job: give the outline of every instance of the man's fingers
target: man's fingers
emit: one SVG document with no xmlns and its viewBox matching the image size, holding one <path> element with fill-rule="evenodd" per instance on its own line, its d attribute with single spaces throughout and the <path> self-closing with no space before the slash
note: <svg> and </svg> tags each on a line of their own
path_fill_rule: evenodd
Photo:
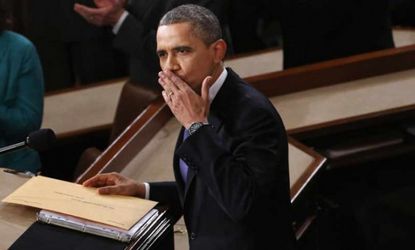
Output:
<svg viewBox="0 0 415 250">
<path fill-rule="evenodd" d="M 159 82 L 163 88 L 164 89 L 168 92 L 171 91 L 173 91 L 174 94 L 175 92 L 179 91 L 179 90 L 176 84 L 163 72 L 159 72 Z"/>
<path fill-rule="evenodd" d="M 162 85 L 165 90 L 170 89 L 174 92 L 179 91 L 186 91 L 191 90 L 191 89 L 187 83 L 183 81 L 180 77 L 170 71 L 166 70 L 167 71 L 161 71 L 159 74 L 160 79 L 162 79 L 164 84 L 166 84 L 164 86 Z"/>
<path fill-rule="evenodd" d="M 166 103 L 168 103 L 170 100 L 169 96 L 168 96 L 166 91 L 162 91 L 162 95 Z"/>
<path fill-rule="evenodd" d="M 85 18 L 89 17 L 88 16 L 100 14 L 100 10 L 96 8 L 91 8 L 84 5 L 83 5 L 76 3 L 74 6 L 74 11 L 75 11 Z"/>
<path fill-rule="evenodd" d="M 105 186 L 107 187 L 102 187 L 98 188 L 98 192 L 99 194 L 110 195 L 122 195 L 122 188 L 119 186 Z"/>
<path fill-rule="evenodd" d="M 100 174 L 95 176 L 85 181 L 83 185 L 87 187 L 96 187 L 99 194 L 105 194 L 128 195 L 135 195 L 137 192 L 137 185 L 132 180 L 122 176 L 118 173 L 115 172 L 111 173 Z"/>
<path fill-rule="evenodd" d="M 202 83 L 201 96 L 204 101 L 207 102 L 209 101 L 209 90 L 211 86 L 212 86 L 214 82 L 213 83 L 213 78 L 211 76 L 207 76 Z"/>
<path fill-rule="evenodd" d="M 110 195 L 130 195 L 128 196 L 140 195 L 139 188 L 136 188 L 140 185 L 134 185 L 134 183 L 126 183 L 124 184 L 120 184 L 103 187 L 98 188 L 98 192 L 99 194 Z"/>
<path fill-rule="evenodd" d="M 166 89 L 168 84 L 164 79 L 165 78 L 161 76 L 161 73 L 159 73 L 159 77 L 158 81 L 160 85 L 161 85 L 163 89 Z"/>
<path fill-rule="evenodd" d="M 100 182 L 101 184 L 103 180 L 102 180 L 101 176 L 97 175 L 97 176 L 92 177 L 82 183 L 83 186 L 90 187 L 97 187 Z"/>
<path fill-rule="evenodd" d="M 171 83 L 175 85 L 178 89 L 185 90 L 187 88 L 189 88 L 188 84 L 187 84 L 179 77 L 170 71 L 167 70 L 162 72 Z"/>
<path fill-rule="evenodd" d="M 123 7 L 125 6 L 126 2 L 126 0 L 110 0 L 111 4 L 114 5 L 119 5 Z"/>
<path fill-rule="evenodd" d="M 119 178 L 117 176 L 112 173 L 108 173 L 106 174 L 100 174 L 93 177 L 83 182 L 83 186 L 90 187 L 100 187 L 104 186 L 111 185 L 115 184 Z"/>
<path fill-rule="evenodd" d="M 108 9 L 111 7 L 96 8 L 92 8 L 79 4 L 75 4 L 74 7 L 75 12 L 79 14 L 88 22 L 95 25 L 100 26 L 104 25 L 104 19 L 110 10 Z"/>
</svg>

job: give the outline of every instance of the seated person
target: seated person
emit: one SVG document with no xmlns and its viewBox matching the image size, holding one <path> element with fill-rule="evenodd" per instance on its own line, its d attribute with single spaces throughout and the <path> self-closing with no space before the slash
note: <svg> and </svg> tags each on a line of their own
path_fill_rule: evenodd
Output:
<svg viewBox="0 0 415 250">
<path fill-rule="evenodd" d="M 39 129 L 41 125 L 43 112 L 43 97 L 44 91 L 42 70 L 38 55 L 34 47 L 30 41 L 24 37 L 16 33 L 6 30 L 8 22 L 8 15 L 3 1 L 0 1 L 0 147 L 2 147 L 23 141 L 29 133 Z M 30 171 L 35 173 L 39 170 L 41 165 L 40 158 L 37 152 L 29 148 L 25 148 L 13 152 L 5 153 L 0 156 L 0 167 L 12 168 L 21 171 Z"/>
</svg>

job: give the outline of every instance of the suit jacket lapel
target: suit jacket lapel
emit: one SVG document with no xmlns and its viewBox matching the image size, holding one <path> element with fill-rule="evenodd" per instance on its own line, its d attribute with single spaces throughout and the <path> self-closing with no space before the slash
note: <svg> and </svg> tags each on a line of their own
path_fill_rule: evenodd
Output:
<svg viewBox="0 0 415 250">
<path fill-rule="evenodd" d="M 193 180 L 196 175 L 196 172 L 193 170 L 189 168 L 188 172 L 186 185 L 184 185 L 185 189 L 184 194 L 185 200 L 188 193 L 190 188 L 191 188 Z M 212 125 L 215 129 L 216 132 L 219 131 L 220 127 L 222 126 L 222 122 L 219 118 L 212 114 L 209 114 L 208 120 L 210 125 Z M 179 168 L 176 168 L 176 172 L 178 169 L 178 175 L 181 179 L 181 176 Z M 182 180 L 182 184 L 184 184 Z"/>
<path fill-rule="evenodd" d="M 209 123 L 215 130 L 218 133 L 222 126 L 223 121 L 222 116 L 222 111 L 224 111 L 224 106 L 226 103 L 227 92 L 231 90 L 232 78 L 234 74 L 232 70 L 228 69 L 229 74 L 227 78 L 211 104 L 208 120 Z M 175 162 L 177 167 L 175 168 L 176 176 L 180 178 L 180 184 L 177 184 L 181 187 L 180 185 L 184 185 L 184 201 L 185 201 L 193 182 L 196 175 L 195 171 L 189 168 L 186 185 L 184 183 L 181 179 L 181 175 L 180 173 L 178 159 Z M 180 143 L 183 139 L 183 128 L 179 137 Z M 181 144 L 177 144 L 176 149 L 177 146 Z"/>
</svg>

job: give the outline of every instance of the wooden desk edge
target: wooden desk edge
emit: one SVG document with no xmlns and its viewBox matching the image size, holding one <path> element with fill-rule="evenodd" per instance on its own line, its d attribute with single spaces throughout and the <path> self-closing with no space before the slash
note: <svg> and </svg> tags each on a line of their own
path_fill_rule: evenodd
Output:
<svg viewBox="0 0 415 250">
<path fill-rule="evenodd" d="M 313 158 L 313 162 L 309 165 L 307 167 L 305 172 L 303 172 L 299 179 L 292 186 L 290 190 L 291 199 L 291 203 L 294 203 L 298 197 L 307 185 L 313 179 L 316 174 L 322 167 L 325 163 L 327 159 L 310 148 L 296 140 L 292 137 L 288 137 L 289 143 L 309 155 Z"/>
</svg>

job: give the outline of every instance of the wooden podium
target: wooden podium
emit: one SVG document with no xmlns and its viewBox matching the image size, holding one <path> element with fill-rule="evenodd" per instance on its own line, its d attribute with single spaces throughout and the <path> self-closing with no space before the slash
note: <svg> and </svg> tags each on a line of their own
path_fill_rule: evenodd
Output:
<svg viewBox="0 0 415 250">
<path fill-rule="evenodd" d="M 13 243 L 32 223 L 36 221 L 36 209 L 22 206 L 3 203 L 0 203 L 0 231 L 2 235 L 2 239 L 0 242 L 0 249 L 8 249 Z M 21 176 L 4 172 L 4 168 L 0 168 L 0 198 L 1 200 L 7 196 L 11 193 L 17 188 L 28 180 L 28 178 Z"/>
<path fill-rule="evenodd" d="M 38 209 L 29 207 L 5 203 L 0 203 L 0 231 L 2 234 L 2 239 L 0 242 L 0 249 L 40 249 L 44 250 L 63 249 L 108 249 L 112 250 L 147 249 L 169 249 L 168 247 L 173 245 L 172 228 L 173 221 L 168 215 L 162 218 L 140 237 L 129 243 L 125 243 L 106 238 L 51 225 L 36 221 L 36 214 Z M 0 199 L 4 198 L 11 193 L 30 178 L 22 175 L 7 173 L 0 167 Z M 164 211 L 166 208 L 159 206 L 158 209 Z"/>
</svg>

